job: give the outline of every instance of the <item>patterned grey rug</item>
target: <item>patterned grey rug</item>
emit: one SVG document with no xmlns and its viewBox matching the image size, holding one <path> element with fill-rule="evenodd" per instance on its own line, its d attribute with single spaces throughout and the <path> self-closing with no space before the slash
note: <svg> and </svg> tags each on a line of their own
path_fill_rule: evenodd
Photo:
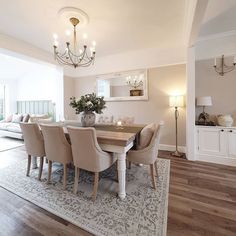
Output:
<svg viewBox="0 0 236 236">
<path fill-rule="evenodd" d="M 116 195 L 118 184 L 116 181 L 116 173 L 115 166 L 110 168 L 102 173 L 99 183 L 97 199 L 94 203 L 91 199 L 93 185 L 93 174 L 81 170 L 80 179 L 77 196 L 73 194 L 73 187 L 74 169 L 69 169 L 67 191 L 62 191 L 62 167 L 58 164 L 53 164 L 52 184 L 46 185 L 47 165 L 45 165 L 41 182 L 37 180 L 38 170 L 32 170 L 30 178 L 25 176 L 26 168 L 26 160 L 21 160 L 17 165 L 11 165 L 0 170 L 0 186 L 1 186 L 27 200 L 64 219 L 82 228 L 95 235 L 107 235 L 111 236 L 116 235 L 153 235 L 162 236 L 166 235 L 168 204 L 169 178 L 170 161 L 163 159 L 158 159 L 158 168 L 159 176 L 157 180 L 157 191 L 154 191 L 151 186 L 151 181 L 149 173 L 149 168 L 146 166 L 138 166 L 132 165 L 131 170 L 127 169 L 127 186 L 126 184 L 127 195 L 126 199 L 122 201 Z"/>
</svg>

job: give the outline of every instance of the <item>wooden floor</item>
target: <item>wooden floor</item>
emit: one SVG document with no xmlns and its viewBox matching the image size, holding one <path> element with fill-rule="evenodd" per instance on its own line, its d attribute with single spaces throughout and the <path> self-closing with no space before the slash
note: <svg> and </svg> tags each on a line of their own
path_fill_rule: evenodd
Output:
<svg viewBox="0 0 236 236">
<path fill-rule="evenodd" d="M 236 168 L 219 165 L 200 162 L 191 162 L 184 159 L 175 158 L 171 158 L 168 152 L 161 151 L 160 157 L 171 159 L 171 171 L 168 218 L 168 227 L 167 236 L 189 236 L 194 235 L 217 236 L 223 235 L 227 236 L 236 235 Z M 91 235 L 66 221 L 46 211 L 0 187 L 0 235 L 13 236 L 19 235 L 24 236 L 48 235 L 52 236 L 57 235 L 80 235 L 84 236 Z M 18 159 L 25 158 L 25 153 L 24 148 L 19 148 L 4 152 L 0 152 L 0 168 L 4 166 L 6 163 L 13 162 Z"/>
</svg>

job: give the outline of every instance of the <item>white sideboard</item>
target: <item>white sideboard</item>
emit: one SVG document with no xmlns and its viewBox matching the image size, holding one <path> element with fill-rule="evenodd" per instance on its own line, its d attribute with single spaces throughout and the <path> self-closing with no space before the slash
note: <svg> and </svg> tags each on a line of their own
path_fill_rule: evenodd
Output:
<svg viewBox="0 0 236 236">
<path fill-rule="evenodd" d="M 236 127 L 231 127 L 211 126 L 196 126 L 196 151 L 195 149 L 196 155 L 196 160 L 204 161 L 222 164 L 236 166 Z"/>
</svg>

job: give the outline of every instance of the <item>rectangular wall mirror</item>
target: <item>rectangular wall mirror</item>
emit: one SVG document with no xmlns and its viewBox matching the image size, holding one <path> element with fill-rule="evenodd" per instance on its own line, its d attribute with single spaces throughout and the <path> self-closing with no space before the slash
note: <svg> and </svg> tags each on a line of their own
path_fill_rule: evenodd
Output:
<svg viewBox="0 0 236 236">
<path fill-rule="evenodd" d="M 104 96 L 105 100 L 108 101 L 115 101 L 138 100 L 148 100 L 148 87 L 147 74 L 147 70 L 133 70 L 135 71 L 130 71 L 115 73 L 108 74 L 104 75 L 100 75 L 96 77 L 96 92 L 98 96 Z"/>
</svg>

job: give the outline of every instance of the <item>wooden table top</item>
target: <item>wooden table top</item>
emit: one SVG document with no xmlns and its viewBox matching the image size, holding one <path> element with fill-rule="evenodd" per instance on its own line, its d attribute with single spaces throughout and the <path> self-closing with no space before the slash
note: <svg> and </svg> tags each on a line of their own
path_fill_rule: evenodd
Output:
<svg viewBox="0 0 236 236">
<path fill-rule="evenodd" d="M 97 138 L 99 143 L 101 144 L 105 144 L 121 146 L 126 146 L 135 140 L 143 128 L 144 127 L 143 125 L 139 125 L 135 126 L 136 125 L 128 126 L 122 126 L 122 129 L 114 125 L 95 125 L 94 127 L 96 130 Z M 82 126 L 78 123 L 71 123 L 62 125 L 65 133 L 68 134 L 67 128 L 65 127 L 69 126 L 80 127 Z"/>
</svg>

